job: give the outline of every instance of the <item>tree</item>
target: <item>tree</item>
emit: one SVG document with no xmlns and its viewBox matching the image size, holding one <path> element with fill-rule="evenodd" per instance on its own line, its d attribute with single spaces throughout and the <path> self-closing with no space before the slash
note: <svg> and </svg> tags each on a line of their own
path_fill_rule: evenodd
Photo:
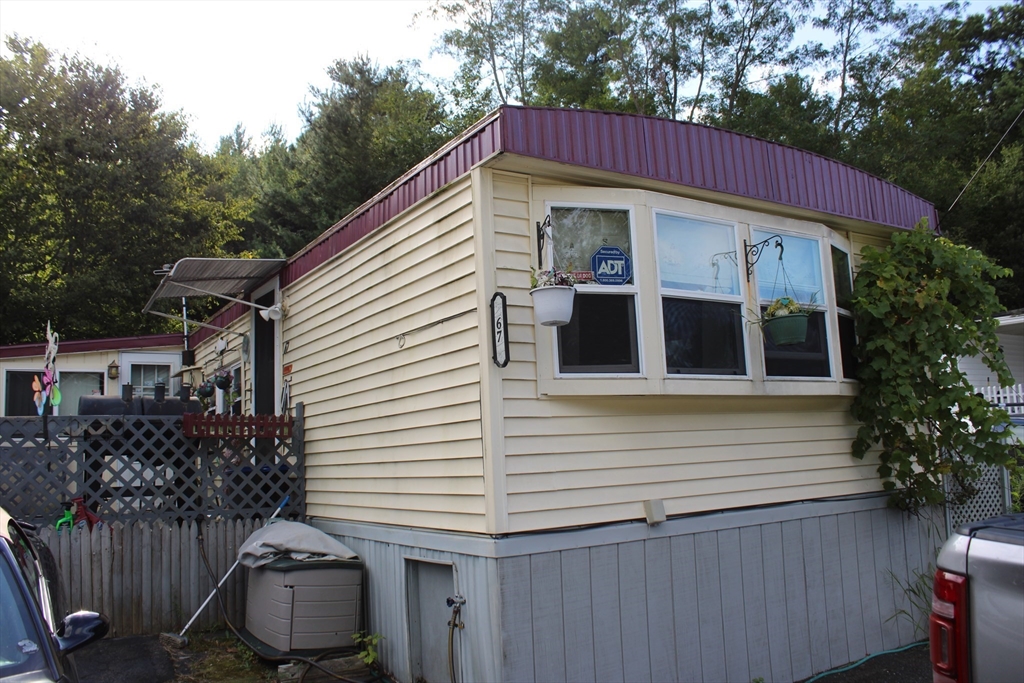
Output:
<svg viewBox="0 0 1024 683">
<path fill-rule="evenodd" d="M 453 56 L 481 75 L 495 94 L 500 105 L 515 102 L 528 105 L 534 100 L 535 70 L 543 34 L 547 28 L 548 10 L 544 0 L 435 0 L 429 11 L 432 17 L 444 19 L 460 26 L 445 31 L 440 38 L 440 51 Z"/>
<path fill-rule="evenodd" d="M 619 31 L 609 13 L 600 6 L 584 5 L 574 7 L 555 19 L 553 28 L 544 34 L 543 39 L 545 58 L 537 65 L 535 98 L 538 104 L 550 106 L 573 107 L 603 110 L 617 110 L 622 106 L 612 91 L 614 72 L 611 54 L 612 43 Z"/>
<path fill-rule="evenodd" d="M 40 44 L 12 38 L 7 42 L 11 57 L 0 59 L 0 274 L 0 344 L 37 341 L 48 319 L 65 339 L 125 336 L 167 330 L 167 321 L 140 313 L 157 282 L 151 271 L 184 256 L 213 256 L 225 254 L 224 245 L 238 236 L 234 221 L 240 214 L 238 207 L 207 196 L 206 189 L 223 172 L 186 142 L 187 129 L 180 115 L 161 112 L 159 99 L 149 88 L 129 86 L 119 70 L 76 57 L 56 57 Z"/>
<path fill-rule="evenodd" d="M 285 167 L 277 171 L 290 177 L 281 185 L 281 191 L 262 195 L 259 201 L 261 211 L 288 221 L 287 231 L 299 237 L 303 246 L 438 148 L 452 135 L 447 124 L 445 108 L 437 96 L 420 83 L 416 64 L 402 64 L 381 68 L 364 56 L 350 61 L 339 60 L 327 70 L 333 84 L 328 89 L 312 91 L 315 101 L 305 109 L 306 128 L 297 141 L 287 163 L 295 163 L 294 175 Z"/>
<path fill-rule="evenodd" d="M 1006 426 L 1010 416 L 976 393 L 957 363 L 958 356 L 980 356 L 1005 387 L 1012 381 L 996 336 L 997 323 L 993 317 L 1000 307 L 992 281 L 1009 274 L 976 250 L 934 236 L 923 223 L 914 231 L 895 234 L 891 245 L 883 251 L 866 247 L 854 289 L 854 312 L 859 343 L 857 347 L 859 392 L 853 403 L 853 414 L 862 424 L 853 445 L 853 456 L 861 458 L 878 448 L 878 472 L 894 506 L 911 511 L 944 502 L 943 478 L 951 478 L 969 495 L 980 464 L 1009 464 L 1015 441 Z"/>
<path fill-rule="evenodd" d="M 827 54 L 828 70 L 825 75 L 828 80 L 837 81 L 838 87 L 832 124 L 833 132 L 837 134 L 848 130 L 854 119 L 846 113 L 851 106 L 848 97 L 851 81 L 857 79 L 858 75 L 865 75 L 865 66 L 877 63 L 875 56 L 885 49 L 876 43 L 875 48 L 869 51 L 861 50 L 861 42 L 865 34 L 872 35 L 885 28 L 899 26 L 906 18 L 906 13 L 897 9 L 894 0 L 827 0 L 824 16 L 814 20 L 814 26 L 831 31 L 836 34 L 836 41 Z"/>
<path fill-rule="evenodd" d="M 1024 107 L 1024 5 L 1019 3 L 990 9 L 986 15 L 958 16 L 956 6 L 924 15 L 910 25 L 898 45 L 894 62 L 901 70 L 879 96 L 873 112 L 850 139 L 843 159 L 896 183 L 933 202 L 940 211 L 939 229 L 959 240 L 986 250 L 1001 265 L 1012 267 L 1019 260 L 1009 246 L 1024 240 L 1024 226 L 1019 209 L 1024 177 L 1007 173 L 1005 186 L 974 181 L 954 207 L 954 202 L 990 153 L 995 152 L 993 172 L 1014 159 L 997 153 L 1024 141 L 1018 117 Z M 1013 278 L 999 282 L 1002 304 L 1009 309 L 1024 307 L 1024 275 L 1019 268 Z M 978 208 L 986 220 L 979 220 Z"/>
<path fill-rule="evenodd" d="M 722 39 L 729 49 L 723 52 L 717 64 L 714 78 L 719 89 L 716 105 L 718 116 L 728 124 L 733 117 L 735 106 L 742 90 L 747 87 L 752 72 L 772 68 L 785 62 L 797 26 L 802 23 L 804 13 L 810 8 L 811 0 L 721 0 L 719 7 Z"/>
<path fill-rule="evenodd" d="M 734 130 L 746 133 L 831 157 L 837 157 L 840 151 L 840 136 L 833 131 L 830 124 L 833 119 L 834 110 L 831 98 L 815 93 L 810 79 L 794 74 L 787 74 L 773 80 L 764 93 L 743 89 L 739 92 L 730 121 Z M 712 115 L 707 118 L 711 123 L 717 123 L 716 117 Z"/>
</svg>

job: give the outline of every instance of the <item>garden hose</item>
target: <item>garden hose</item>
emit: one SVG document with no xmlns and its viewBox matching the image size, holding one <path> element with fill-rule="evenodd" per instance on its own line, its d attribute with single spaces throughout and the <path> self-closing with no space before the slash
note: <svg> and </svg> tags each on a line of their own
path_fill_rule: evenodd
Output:
<svg viewBox="0 0 1024 683">
<path fill-rule="evenodd" d="M 882 655 L 898 653 L 923 645 L 928 645 L 928 640 L 916 642 L 900 648 L 879 652 L 869 655 L 854 663 L 843 667 L 821 673 L 805 681 L 805 683 L 814 683 L 827 676 L 851 670 L 863 664 L 873 658 Z"/>
</svg>

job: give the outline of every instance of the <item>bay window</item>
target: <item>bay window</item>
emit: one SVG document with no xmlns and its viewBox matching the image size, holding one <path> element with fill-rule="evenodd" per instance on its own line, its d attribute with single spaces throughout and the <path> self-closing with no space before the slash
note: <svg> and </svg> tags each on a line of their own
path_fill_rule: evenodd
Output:
<svg viewBox="0 0 1024 683">
<path fill-rule="evenodd" d="M 842 380 L 854 378 L 854 330 L 851 310 L 853 253 L 848 236 L 819 223 L 642 190 L 543 186 L 535 189 L 537 223 L 550 216 L 551 230 L 544 246 L 543 263 L 574 274 L 578 280 L 571 322 L 552 331 L 538 328 L 538 392 L 547 395 L 852 395 L 856 387 Z M 757 322 L 775 298 L 790 296 L 808 312 L 807 334 L 800 342 L 776 344 Z M 780 235 L 783 257 L 771 239 L 748 275 L 744 243 L 755 244 Z"/>
</svg>

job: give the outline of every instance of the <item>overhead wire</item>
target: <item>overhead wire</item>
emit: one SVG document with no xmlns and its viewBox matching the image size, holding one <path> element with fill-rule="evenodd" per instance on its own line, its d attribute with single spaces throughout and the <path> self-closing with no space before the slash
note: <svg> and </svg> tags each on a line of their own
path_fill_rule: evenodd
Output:
<svg viewBox="0 0 1024 683">
<path fill-rule="evenodd" d="M 982 169 L 990 159 L 1006 137 L 1018 122 L 1024 114 L 1024 106 L 982 163 L 980 164 L 978 168 L 950 206 L 946 213 L 950 212 L 973 182 Z"/>
</svg>

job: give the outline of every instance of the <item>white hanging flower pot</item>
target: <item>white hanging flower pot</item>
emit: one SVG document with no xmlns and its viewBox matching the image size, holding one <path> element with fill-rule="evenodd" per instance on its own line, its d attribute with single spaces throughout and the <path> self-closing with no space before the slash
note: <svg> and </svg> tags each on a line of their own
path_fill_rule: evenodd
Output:
<svg viewBox="0 0 1024 683">
<path fill-rule="evenodd" d="M 560 326 L 568 324 L 572 316 L 575 292 L 575 288 L 571 286 L 555 286 L 536 287 L 529 292 L 533 298 L 535 320 L 545 326 Z"/>
</svg>

